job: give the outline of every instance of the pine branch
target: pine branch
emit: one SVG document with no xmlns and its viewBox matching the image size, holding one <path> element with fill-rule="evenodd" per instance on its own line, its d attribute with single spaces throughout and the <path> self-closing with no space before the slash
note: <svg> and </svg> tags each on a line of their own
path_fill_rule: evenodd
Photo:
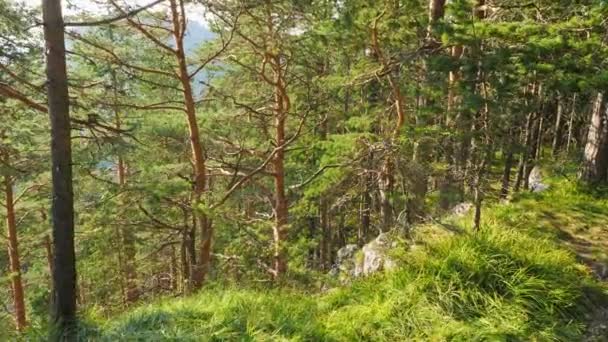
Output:
<svg viewBox="0 0 608 342">
<path fill-rule="evenodd" d="M 64 27 L 83 27 L 98 26 L 108 24 L 125 19 L 129 18 L 162 2 L 166 0 L 157 0 L 142 7 L 133 10 L 128 12 L 121 11 L 122 13 L 115 17 L 103 19 L 95 21 L 83 22 L 68 22 L 64 23 Z"/>
</svg>

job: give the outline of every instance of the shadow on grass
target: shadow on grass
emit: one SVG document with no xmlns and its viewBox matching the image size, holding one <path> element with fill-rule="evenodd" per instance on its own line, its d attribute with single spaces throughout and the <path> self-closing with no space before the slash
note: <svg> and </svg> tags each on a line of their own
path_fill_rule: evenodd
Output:
<svg viewBox="0 0 608 342">
<path fill-rule="evenodd" d="M 439 222 L 438 224 L 443 228 L 448 231 L 456 235 L 462 235 L 467 233 L 465 230 L 457 225 L 451 223 Z"/>
</svg>

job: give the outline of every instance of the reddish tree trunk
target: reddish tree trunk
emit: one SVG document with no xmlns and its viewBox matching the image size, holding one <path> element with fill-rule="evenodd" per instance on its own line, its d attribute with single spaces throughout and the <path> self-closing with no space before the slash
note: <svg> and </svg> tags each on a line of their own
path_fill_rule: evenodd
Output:
<svg viewBox="0 0 608 342">
<path fill-rule="evenodd" d="M 17 231 L 13 193 L 13 184 L 10 176 L 4 175 L 5 197 L 6 217 L 8 241 L 8 250 L 10 270 L 11 287 L 13 296 L 14 314 L 17 331 L 22 331 L 26 326 L 26 315 L 24 299 L 24 293 L 21 274 L 21 266 L 19 254 Z"/>
<path fill-rule="evenodd" d="M 137 270 L 135 262 L 136 257 L 135 238 L 133 231 L 127 227 L 122 227 L 119 231 L 121 243 L 124 251 L 124 257 L 121 257 L 121 269 L 124 274 L 124 282 L 125 286 L 123 294 L 125 303 L 131 303 L 138 300 L 140 293 L 137 282 Z M 113 85 L 114 111 L 116 129 L 120 131 L 122 127 L 122 123 L 118 107 L 118 84 L 116 76 L 116 72 L 112 69 L 111 73 Z M 127 182 L 127 170 L 126 162 L 120 154 L 117 159 L 116 170 L 120 191 L 124 190 Z M 121 200 L 121 206 L 125 205 Z"/>
<path fill-rule="evenodd" d="M 185 24 L 185 15 L 182 0 L 179 0 L 179 10 L 177 0 L 170 0 L 172 17 L 174 38 L 176 48 L 175 52 L 178 64 L 178 69 L 179 79 L 183 89 L 184 104 L 189 131 L 189 137 L 192 155 L 193 173 L 194 178 L 193 183 L 192 204 L 194 208 L 196 227 L 200 232 L 200 238 L 199 257 L 196 263 L 191 264 L 190 279 L 190 285 L 191 289 L 197 289 L 201 287 L 209 270 L 211 258 L 211 252 L 213 232 L 211 222 L 207 216 L 197 211 L 196 207 L 200 202 L 206 187 L 206 175 L 205 158 L 199 133 L 199 128 L 197 120 L 195 104 L 184 46 Z"/>
<path fill-rule="evenodd" d="M 132 230 L 127 227 L 123 227 L 120 231 L 120 239 L 124 252 L 124 256 L 122 261 L 122 265 L 125 281 L 125 303 L 131 303 L 137 301 L 140 295 L 140 292 L 137 281 L 137 270 L 135 262 L 136 256 L 135 241 L 135 237 Z M 124 188 L 126 184 L 126 168 L 124 160 L 122 157 L 118 157 L 117 164 L 117 174 L 120 188 Z M 117 128 L 120 129 L 120 125 L 117 120 Z"/>
<path fill-rule="evenodd" d="M 286 86 L 282 67 L 279 56 L 275 55 L 270 57 L 275 75 L 275 138 L 277 149 L 272 162 L 273 166 L 275 195 L 274 203 L 275 217 L 275 225 L 273 230 L 274 246 L 274 270 L 277 277 L 283 274 L 287 271 L 287 258 L 284 243 L 287 236 L 288 212 L 288 204 L 285 192 L 285 171 L 284 166 L 286 137 L 285 134 L 285 126 L 290 104 L 288 95 L 286 91 Z"/>
</svg>

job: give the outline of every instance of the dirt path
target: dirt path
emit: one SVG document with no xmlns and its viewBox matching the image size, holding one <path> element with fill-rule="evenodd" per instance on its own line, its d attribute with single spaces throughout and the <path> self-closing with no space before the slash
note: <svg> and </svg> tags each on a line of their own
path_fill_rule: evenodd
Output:
<svg viewBox="0 0 608 342">
<path fill-rule="evenodd" d="M 548 201 L 539 202 L 538 205 L 542 205 L 540 221 L 543 228 L 557 230 L 560 243 L 575 252 L 578 259 L 581 263 L 587 265 L 590 271 L 601 281 L 608 282 L 608 207 L 605 200 L 591 201 L 578 201 L 573 198 L 571 203 L 552 203 Z M 586 336 L 585 341 L 608 341 L 608 303 L 602 304 L 603 300 L 598 300 L 597 306 L 590 311 L 589 316 L 590 322 Z M 589 294 L 594 298 L 597 294 Z"/>
</svg>

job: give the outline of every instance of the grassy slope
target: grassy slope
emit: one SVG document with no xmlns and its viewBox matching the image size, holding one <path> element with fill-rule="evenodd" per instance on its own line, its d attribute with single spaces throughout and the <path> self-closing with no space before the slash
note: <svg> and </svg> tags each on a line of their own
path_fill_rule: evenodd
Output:
<svg viewBox="0 0 608 342">
<path fill-rule="evenodd" d="M 189 298 L 167 300 L 140 308 L 83 332 L 91 340 L 123 341 L 151 341 L 155 340 L 206 341 L 236 340 L 241 341 L 352 341 L 357 340 L 380 341 L 418 340 L 425 341 L 535 341 L 555 340 L 577 341 L 582 339 L 588 317 L 584 315 L 603 302 L 605 288 L 593 279 L 590 268 L 576 260 L 595 266 L 605 259 L 605 245 L 608 241 L 608 200 L 581 192 L 567 180 L 552 180 L 552 190 L 542 194 L 524 194 L 508 205 L 498 205 L 484 211 L 484 228 L 482 233 L 472 234 L 464 219 L 420 227 L 416 233 L 417 247 L 406 251 L 397 251 L 401 266 L 397 271 L 355 282 L 352 286 L 334 289 L 322 294 L 307 294 L 293 290 L 209 289 Z"/>
</svg>

